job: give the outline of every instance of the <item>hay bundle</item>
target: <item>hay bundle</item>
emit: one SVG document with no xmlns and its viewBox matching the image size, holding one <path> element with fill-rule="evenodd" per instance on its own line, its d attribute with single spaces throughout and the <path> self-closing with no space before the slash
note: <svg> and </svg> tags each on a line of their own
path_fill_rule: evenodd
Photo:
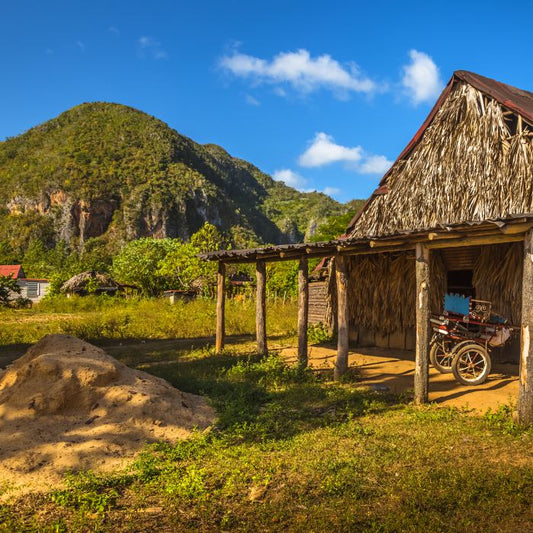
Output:
<svg viewBox="0 0 533 533">
<path fill-rule="evenodd" d="M 522 261 L 523 253 L 523 245 L 519 243 L 510 243 L 483 247 L 474 267 L 473 284 L 476 290 L 476 298 L 491 301 L 493 305 L 493 310 L 509 319 L 512 324 L 519 324 L 521 319 L 521 289 L 523 265 Z"/>
<path fill-rule="evenodd" d="M 87 271 L 74 276 L 65 282 L 61 287 L 61 292 L 72 293 L 83 292 L 88 290 L 107 289 L 115 290 L 120 288 L 120 284 L 113 280 L 109 275 L 94 271 Z"/>
<path fill-rule="evenodd" d="M 379 236 L 396 233 L 400 230 L 430 229 L 440 225 L 508 217 L 509 215 L 533 212 L 533 127 L 524 124 L 520 130 L 514 116 L 509 116 L 501 105 L 466 83 L 457 83 L 419 142 L 407 159 L 396 162 L 387 178 L 388 194 L 376 196 L 362 214 L 350 236 L 355 237 Z"/>
</svg>

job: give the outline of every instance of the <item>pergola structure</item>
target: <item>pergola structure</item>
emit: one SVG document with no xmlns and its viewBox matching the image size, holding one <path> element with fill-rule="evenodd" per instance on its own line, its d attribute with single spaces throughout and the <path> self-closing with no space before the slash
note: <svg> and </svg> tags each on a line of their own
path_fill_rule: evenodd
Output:
<svg viewBox="0 0 533 533">
<path fill-rule="evenodd" d="M 428 401 L 429 370 L 428 366 L 430 333 L 429 324 L 430 311 L 428 294 L 431 282 L 430 261 L 431 251 L 446 248 L 475 246 L 517 242 L 524 242 L 524 265 L 522 287 L 523 301 L 522 306 L 520 378 L 518 405 L 519 420 L 528 423 L 533 423 L 533 344 L 530 333 L 533 329 L 533 214 L 527 214 L 511 218 L 434 228 L 428 231 L 406 232 L 390 237 L 367 239 L 348 238 L 323 242 L 273 246 L 242 250 L 230 250 L 205 253 L 200 256 L 203 260 L 218 261 L 216 351 L 222 352 L 225 341 L 225 265 L 237 263 L 255 263 L 257 279 L 256 320 L 257 353 L 267 354 L 266 311 L 266 263 L 274 261 L 299 260 L 298 291 L 298 360 L 300 365 L 307 366 L 308 288 L 308 259 L 318 257 L 334 257 L 337 292 L 337 354 L 334 372 L 336 380 L 347 370 L 349 345 L 348 296 L 349 277 L 346 268 L 346 258 L 350 256 L 412 250 L 415 254 L 416 286 L 417 299 L 416 308 L 416 338 L 414 392 L 415 403 L 420 404 Z"/>
</svg>

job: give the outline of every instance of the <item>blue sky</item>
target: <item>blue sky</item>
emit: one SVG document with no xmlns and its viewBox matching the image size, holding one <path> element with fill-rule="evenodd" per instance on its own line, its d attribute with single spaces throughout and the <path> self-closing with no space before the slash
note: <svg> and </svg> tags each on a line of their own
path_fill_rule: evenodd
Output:
<svg viewBox="0 0 533 533">
<path fill-rule="evenodd" d="M 264 171 L 300 189 L 325 191 L 341 201 L 368 197 L 386 169 L 420 126 L 440 91 L 455 69 L 470 70 L 533 91 L 533 43 L 527 22 L 533 19 L 533 2 L 388 2 L 264 0 L 260 2 L 235 0 L 219 1 L 60 1 L 3 1 L 0 22 L 0 55 L 2 70 L 0 89 L 0 139 L 20 133 L 84 101 L 110 101 L 133 106 L 159 118 L 199 143 L 218 143 L 232 155 L 248 160 Z"/>
</svg>

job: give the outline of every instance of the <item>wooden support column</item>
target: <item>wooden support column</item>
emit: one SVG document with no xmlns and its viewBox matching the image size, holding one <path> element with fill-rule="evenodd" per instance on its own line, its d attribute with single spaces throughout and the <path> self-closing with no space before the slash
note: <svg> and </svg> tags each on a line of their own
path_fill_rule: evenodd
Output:
<svg viewBox="0 0 533 533">
<path fill-rule="evenodd" d="M 417 405 L 428 402 L 429 368 L 429 351 L 430 333 L 429 320 L 430 316 L 429 301 L 430 269 L 430 252 L 428 248 L 421 244 L 416 244 L 416 251 L 416 348 L 415 365 L 414 388 L 414 400 Z"/>
<path fill-rule="evenodd" d="M 522 307 L 521 330 L 521 349 L 519 379 L 518 405 L 517 406 L 519 423 L 526 425 L 533 424 L 533 345 L 531 337 L 533 333 L 533 230 L 530 230 L 525 237 L 525 243 L 522 288 Z"/>
<path fill-rule="evenodd" d="M 334 371 L 334 379 L 339 380 L 342 375 L 347 371 L 348 365 L 349 331 L 349 316 L 347 290 L 348 290 L 348 280 L 346 264 L 346 258 L 338 254 L 335 258 L 338 313 L 337 312 L 338 334 L 337 356 Z"/>
<path fill-rule="evenodd" d="M 224 350 L 225 336 L 225 265 L 222 261 L 218 263 L 217 288 L 216 322 L 216 343 L 215 350 L 218 355 Z"/>
<path fill-rule="evenodd" d="M 299 261 L 298 280 L 298 364 L 302 367 L 306 367 L 308 363 L 308 340 L 307 336 L 308 322 L 309 283 L 308 280 L 308 260 L 306 256 L 302 256 Z"/>
<path fill-rule="evenodd" d="M 266 266 L 265 261 L 259 259 L 256 263 L 256 279 L 257 285 L 256 308 L 256 325 L 257 347 L 257 354 L 266 355 L 267 351 L 266 322 Z"/>
</svg>

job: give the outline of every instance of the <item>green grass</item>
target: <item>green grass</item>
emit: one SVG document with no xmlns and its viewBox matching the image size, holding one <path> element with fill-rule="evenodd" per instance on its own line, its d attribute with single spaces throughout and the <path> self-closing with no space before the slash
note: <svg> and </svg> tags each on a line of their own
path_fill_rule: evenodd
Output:
<svg viewBox="0 0 533 533">
<path fill-rule="evenodd" d="M 409 400 L 357 388 L 357 381 L 335 384 L 329 375 L 287 366 L 276 354 L 262 359 L 242 353 L 250 347 L 244 346 L 241 350 L 215 355 L 208 349 L 165 351 L 166 365 L 157 364 L 162 354 L 146 352 L 135 361 L 144 369 L 165 378 L 184 391 L 206 395 L 218 413 L 218 424 L 210 431 L 173 445 L 159 443 L 147 447 L 130 468 L 112 475 L 83 474 L 68 478 L 66 488 L 46 495 L 32 495 L 0 507 L 0 531 L 306 531 L 455 531 L 476 532 L 499 531 L 525 531 L 530 527 L 533 478 L 531 455 L 533 432 L 514 425 L 508 408 L 476 418 L 465 412 L 431 405 L 419 408 L 409 404 Z M 123 360 L 130 358 L 129 349 L 115 347 L 114 355 Z"/>
<path fill-rule="evenodd" d="M 0 331 L 0 345 L 18 344 L 35 342 L 47 333 L 66 333 L 88 340 L 159 339 L 187 339 L 209 337 L 214 334 L 215 314 L 215 302 L 207 299 L 199 299 L 189 302 L 179 302 L 172 306 L 166 299 L 141 299 L 125 300 L 96 296 L 69 298 L 57 297 L 48 301 L 44 301 L 28 310 L 0 309 L 0 319 L 4 327 Z M 227 304 L 226 317 L 226 329 L 228 335 L 251 335 L 255 329 L 255 303 L 250 300 L 241 301 L 229 300 Z M 296 330 L 296 304 L 290 301 L 286 302 L 279 301 L 269 303 L 269 312 L 267 316 L 267 327 L 270 335 L 292 335 Z"/>
</svg>

